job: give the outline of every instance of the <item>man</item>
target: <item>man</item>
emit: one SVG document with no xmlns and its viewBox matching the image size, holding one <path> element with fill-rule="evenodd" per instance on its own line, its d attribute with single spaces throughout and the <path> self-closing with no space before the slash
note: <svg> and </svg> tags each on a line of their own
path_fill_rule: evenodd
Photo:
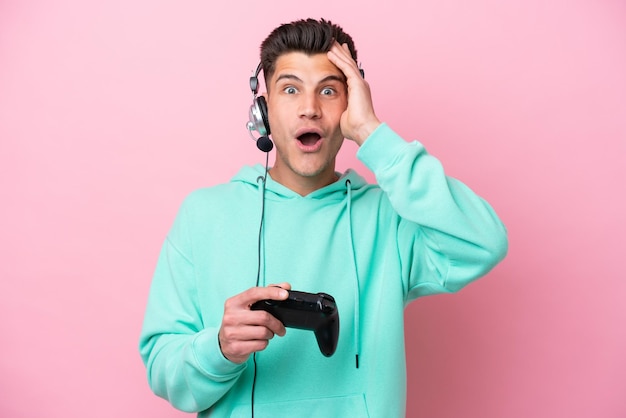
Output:
<svg viewBox="0 0 626 418">
<path fill-rule="evenodd" d="M 272 416 L 399 417 L 405 414 L 406 384 L 403 308 L 418 296 L 455 291 L 486 273 L 506 255 L 507 247 L 506 231 L 490 206 L 463 184 L 445 176 L 441 164 L 418 142 L 406 142 L 375 116 L 368 84 L 358 69 L 353 41 L 341 28 L 328 21 L 308 19 L 278 26 L 261 45 L 261 61 L 268 91 L 258 99 L 267 104 L 267 120 L 277 154 L 267 176 L 262 166 L 242 168 L 230 183 L 196 191 L 186 199 L 165 242 L 153 280 L 139 347 L 153 391 L 181 410 L 199 412 L 199 416 Z M 290 289 L 334 296 L 341 323 L 336 353 L 329 357 L 322 355 L 311 331 L 288 328 L 268 312 L 250 309 L 252 304 L 263 299 L 283 300 Z M 353 171 L 335 172 L 335 158 L 345 137 L 361 146 L 356 156 L 373 171 L 379 185 L 371 185 Z"/>
</svg>

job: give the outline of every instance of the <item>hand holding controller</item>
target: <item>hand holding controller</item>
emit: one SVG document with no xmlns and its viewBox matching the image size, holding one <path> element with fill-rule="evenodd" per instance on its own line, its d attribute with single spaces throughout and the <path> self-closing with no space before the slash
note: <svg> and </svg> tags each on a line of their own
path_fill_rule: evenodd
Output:
<svg viewBox="0 0 626 418">
<path fill-rule="evenodd" d="M 322 293 L 317 294 L 295 291 L 289 291 L 289 297 L 285 300 L 279 301 L 266 299 L 258 301 L 251 305 L 251 310 L 264 310 L 271 314 L 282 322 L 284 326 L 294 328 L 314 331 L 321 353 L 328 357 L 333 355 L 336 349 L 339 331 L 339 317 L 334 298 L 328 294 Z"/>
</svg>

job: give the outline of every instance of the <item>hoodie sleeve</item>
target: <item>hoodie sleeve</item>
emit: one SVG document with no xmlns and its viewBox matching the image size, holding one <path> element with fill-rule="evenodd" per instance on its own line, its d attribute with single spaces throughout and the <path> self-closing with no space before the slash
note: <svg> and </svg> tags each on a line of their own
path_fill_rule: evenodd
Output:
<svg viewBox="0 0 626 418">
<path fill-rule="evenodd" d="M 141 356 L 147 370 L 149 385 L 155 394 L 167 400 L 176 408 L 188 412 L 199 412 L 210 407 L 229 391 L 247 365 L 233 363 L 222 355 L 218 341 L 218 328 L 204 327 L 201 318 L 195 280 L 195 272 L 187 228 L 187 218 L 184 203 L 162 248 L 151 286 L 139 346 Z"/>
<path fill-rule="evenodd" d="M 375 175 L 380 188 L 384 191 L 392 207 L 399 217 L 397 236 L 398 251 L 408 300 L 429 294 L 455 292 L 472 281 L 486 274 L 506 256 L 508 245 L 506 229 L 489 204 L 456 179 L 446 176 L 440 161 L 427 153 L 423 145 L 417 141 L 406 142 L 384 123 L 376 129 L 359 149 L 357 156 Z"/>
</svg>

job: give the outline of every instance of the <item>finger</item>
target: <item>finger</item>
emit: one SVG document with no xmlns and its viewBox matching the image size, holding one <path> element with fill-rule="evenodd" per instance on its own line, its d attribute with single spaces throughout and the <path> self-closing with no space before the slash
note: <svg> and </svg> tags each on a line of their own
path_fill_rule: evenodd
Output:
<svg viewBox="0 0 626 418">
<path fill-rule="evenodd" d="M 276 335 L 280 335 L 282 324 L 276 318 L 266 319 L 261 315 L 252 315 L 258 317 L 256 323 L 244 325 L 236 327 L 229 327 L 224 329 L 224 335 L 228 340 L 233 341 L 265 340 L 270 340 Z M 271 327 L 275 328 L 279 332 L 274 332 Z M 265 312 L 261 311 L 255 313 L 263 313 L 268 314 Z"/>
<path fill-rule="evenodd" d="M 221 330 L 220 332 L 220 348 L 224 356 L 234 362 L 239 363 L 246 361 L 250 354 L 254 352 L 263 350 L 269 345 L 269 339 L 258 339 L 248 340 L 230 339 L 223 335 Z"/>
<path fill-rule="evenodd" d="M 226 309 L 222 320 L 223 326 L 226 329 L 239 339 L 247 339 L 270 338 L 275 334 L 281 336 L 285 336 L 286 330 L 282 322 L 270 313 L 264 310 L 251 310 L 249 306 L 244 307 L 246 308 L 227 310 Z M 272 334 L 265 335 L 258 334 L 259 330 L 254 330 L 250 328 L 263 328 Z"/>
<path fill-rule="evenodd" d="M 352 57 L 337 43 L 335 43 L 328 52 L 329 59 L 339 67 L 349 66 L 352 61 L 353 63 Z"/>
<path fill-rule="evenodd" d="M 268 299 L 277 300 L 285 300 L 288 296 L 288 291 L 282 288 L 273 286 L 271 287 L 253 287 L 227 300 L 226 304 L 228 308 L 247 308 L 254 303 L 260 300 Z"/>
<path fill-rule="evenodd" d="M 258 310 L 248 310 L 247 314 L 252 315 L 248 318 L 246 323 L 252 325 L 265 327 L 274 334 L 281 336 L 283 336 L 287 333 L 285 327 L 282 322 L 270 313 L 262 309 Z"/>
<path fill-rule="evenodd" d="M 221 338 L 227 342 L 268 339 L 273 338 L 275 332 L 273 331 L 265 325 L 271 323 L 271 320 L 265 318 L 261 315 L 257 315 L 252 313 L 247 320 L 235 323 L 224 323 L 220 330 Z"/>
<path fill-rule="evenodd" d="M 345 58 L 347 62 L 351 61 L 354 62 L 352 55 L 347 43 L 339 44 L 336 40 L 330 49 L 340 56 Z"/>
<path fill-rule="evenodd" d="M 347 43 L 343 43 L 341 46 L 342 48 L 346 53 L 348 55 L 352 58 L 352 56 L 349 47 Z"/>
<path fill-rule="evenodd" d="M 340 45 L 339 43 L 335 42 L 329 51 L 327 55 L 330 61 L 338 67 L 347 77 L 359 75 L 357 63 L 355 61 L 352 57 L 347 44 Z"/>
<path fill-rule="evenodd" d="M 222 324 L 227 327 L 238 328 L 236 327 L 257 326 L 264 326 L 270 328 L 270 326 L 275 326 L 274 320 L 275 321 L 281 322 L 265 310 L 259 309 L 252 310 L 250 306 L 247 305 L 242 307 L 237 304 L 237 306 L 233 308 L 231 304 L 227 301 L 222 320 Z"/>
<path fill-rule="evenodd" d="M 270 286 L 279 287 L 286 290 L 291 290 L 291 286 L 290 283 L 286 282 L 281 282 L 283 283 L 275 284 L 271 284 L 267 286 Z"/>
<path fill-rule="evenodd" d="M 224 317 L 219 333 L 220 344 L 224 353 L 233 354 L 237 351 L 240 356 L 242 353 L 232 347 L 244 342 L 249 341 L 259 341 L 264 340 L 268 341 L 276 335 L 284 336 L 286 332 L 284 325 L 276 318 L 264 311 L 239 310 L 234 313 Z"/>
<path fill-rule="evenodd" d="M 265 311 L 253 311 L 256 315 L 256 323 L 259 328 L 263 328 L 270 334 L 260 334 L 262 338 L 271 339 L 274 335 L 283 336 L 286 334 L 286 329 L 282 322 L 275 317 L 271 314 Z"/>
</svg>

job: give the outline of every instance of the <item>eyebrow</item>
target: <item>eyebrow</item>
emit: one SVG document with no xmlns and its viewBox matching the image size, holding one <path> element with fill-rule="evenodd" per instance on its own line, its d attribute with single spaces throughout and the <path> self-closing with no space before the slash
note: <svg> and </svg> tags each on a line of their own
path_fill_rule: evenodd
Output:
<svg viewBox="0 0 626 418">
<path fill-rule="evenodd" d="M 345 83 L 345 77 L 341 77 L 337 75 L 332 74 L 325 77 L 318 82 L 318 84 L 322 84 L 327 82 L 330 81 L 337 81 L 343 83 Z M 275 81 L 275 83 L 277 83 L 281 80 L 285 79 L 289 80 L 293 80 L 301 83 L 304 81 L 295 75 L 291 74 L 282 74 L 278 76 L 278 77 Z"/>
</svg>

